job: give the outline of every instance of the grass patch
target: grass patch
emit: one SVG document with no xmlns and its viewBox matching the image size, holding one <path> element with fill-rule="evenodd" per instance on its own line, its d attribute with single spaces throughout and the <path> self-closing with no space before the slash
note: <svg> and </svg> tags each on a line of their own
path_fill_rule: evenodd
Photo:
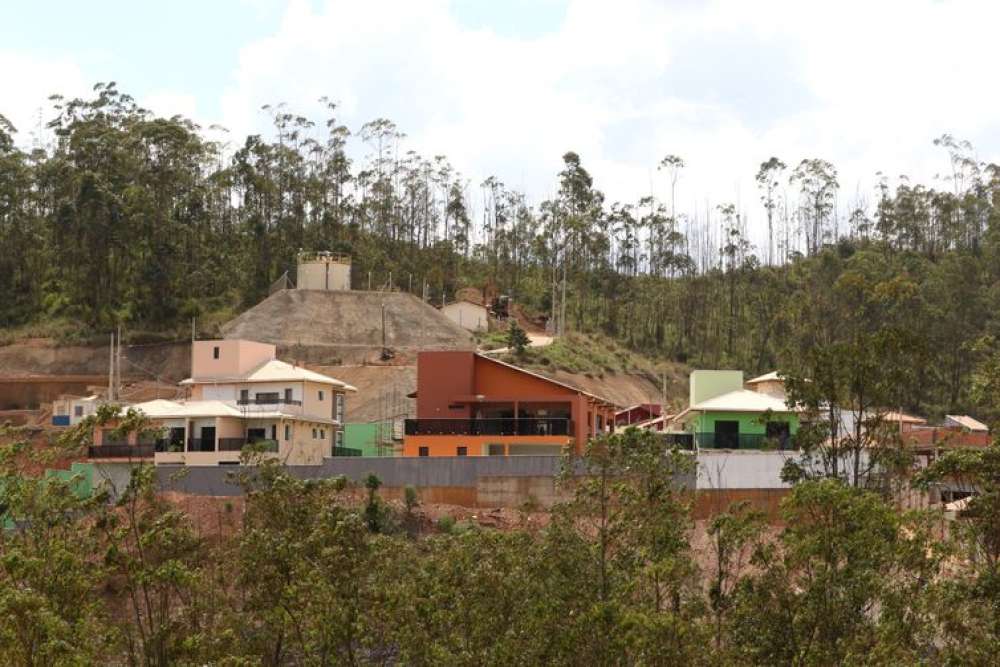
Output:
<svg viewBox="0 0 1000 667">
<path fill-rule="evenodd" d="M 602 335 L 587 335 L 576 333 L 571 333 L 563 337 L 556 338 L 550 345 L 542 347 L 527 348 L 522 355 L 505 355 L 504 359 L 513 363 L 538 370 L 560 370 L 571 373 L 600 377 L 607 373 L 631 373 L 656 375 L 658 371 L 656 361 L 625 348 L 612 339 Z"/>
</svg>

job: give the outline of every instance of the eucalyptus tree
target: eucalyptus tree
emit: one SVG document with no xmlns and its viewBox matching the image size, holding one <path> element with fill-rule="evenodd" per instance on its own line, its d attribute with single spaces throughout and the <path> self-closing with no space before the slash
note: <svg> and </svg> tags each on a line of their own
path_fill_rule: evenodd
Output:
<svg viewBox="0 0 1000 667">
<path fill-rule="evenodd" d="M 801 211 L 804 216 L 807 248 L 810 255 L 816 255 L 831 231 L 828 227 L 835 203 L 838 185 L 836 168 L 829 162 L 819 159 L 803 159 L 790 175 L 790 184 L 799 186 L 802 203 Z"/>
<path fill-rule="evenodd" d="M 760 197 L 766 213 L 767 221 L 768 246 L 766 260 L 768 267 L 774 263 L 774 216 L 777 205 L 776 192 L 780 184 L 780 177 L 787 167 L 779 158 L 773 156 L 761 164 L 755 177 L 760 193 Z"/>
</svg>

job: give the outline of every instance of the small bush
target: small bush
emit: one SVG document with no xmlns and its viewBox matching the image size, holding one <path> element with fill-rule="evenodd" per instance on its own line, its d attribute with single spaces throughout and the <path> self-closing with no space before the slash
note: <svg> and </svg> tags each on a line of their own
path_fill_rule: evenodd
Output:
<svg viewBox="0 0 1000 667">
<path fill-rule="evenodd" d="M 446 534 L 450 534 L 454 533 L 456 525 L 456 520 L 453 516 L 447 515 L 438 519 L 436 524 L 439 531 Z"/>
</svg>

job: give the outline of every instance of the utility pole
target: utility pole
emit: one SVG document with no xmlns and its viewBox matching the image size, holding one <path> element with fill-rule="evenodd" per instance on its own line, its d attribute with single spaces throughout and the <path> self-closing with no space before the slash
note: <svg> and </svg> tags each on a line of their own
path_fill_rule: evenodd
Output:
<svg viewBox="0 0 1000 667">
<path fill-rule="evenodd" d="M 113 378 L 114 372 L 114 347 L 115 335 L 113 331 L 110 335 L 109 360 L 108 391 L 107 397 L 108 401 L 113 401 L 113 392 L 114 382 Z"/>
<path fill-rule="evenodd" d="M 121 330 L 121 325 L 119 325 L 117 329 L 117 340 L 115 362 L 115 371 L 116 379 L 115 392 L 116 396 L 120 395 L 122 382 L 121 379 L 121 341 L 122 337 Z"/>
</svg>

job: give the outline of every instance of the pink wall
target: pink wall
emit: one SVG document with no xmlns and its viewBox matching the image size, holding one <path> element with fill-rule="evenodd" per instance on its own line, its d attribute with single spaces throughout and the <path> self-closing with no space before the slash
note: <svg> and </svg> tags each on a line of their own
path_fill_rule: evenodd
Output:
<svg viewBox="0 0 1000 667">
<path fill-rule="evenodd" d="M 207 378 L 216 377 L 223 378 L 243 375 L 265 362 L 275 358 L 276 350 L 275 345 L 244 340 L 206 340 L 204 341 L 195 341 L 192 346 L 192 369 L 191 376 L 195 378 Z M 217 360 L 215 356 L 215 349 L 219 351 Z"/>
</svg>

